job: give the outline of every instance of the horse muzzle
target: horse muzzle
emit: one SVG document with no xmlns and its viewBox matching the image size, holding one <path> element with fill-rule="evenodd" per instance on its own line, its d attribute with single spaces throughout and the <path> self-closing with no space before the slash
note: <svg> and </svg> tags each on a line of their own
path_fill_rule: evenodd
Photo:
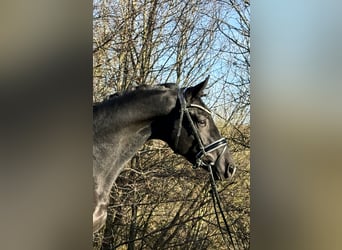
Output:
<svg viewBox="0 0 342 250">
<path fill-rule="evenodd" d="M 217 180 L 231 179 L 234 175 L 236 171 L 236 167 L 232 162 L 228 151 L 227 150 L 227 140 L 224 138 L 222 138 L 204 147 L 201 151 L 197 153 L 196 158 L 196 163 L 194 166 L 194 168 L 202 167 L 208 170 L 209 166 L 213 171 L 214 179 Z M 219 149 L 221 152 L 215 154 Z"/>
</svg>

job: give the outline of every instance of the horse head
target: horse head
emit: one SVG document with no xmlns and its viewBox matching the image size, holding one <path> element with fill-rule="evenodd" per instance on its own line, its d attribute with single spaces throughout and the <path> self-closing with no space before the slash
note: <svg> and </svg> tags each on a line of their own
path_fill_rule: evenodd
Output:
<svg viewBox="0 0 342 250">
<path fill-rule="evenodd" d="M 201 167 L 207 170 L 212 167 L 215 180 L 222 180 L 227 178 L 231 178 L 234 174 L 236 169 L 232 160 L 230 153 L 228 149 L 227 140 L 221 136 L 219 131 L 212 117 L 211 113 L 202 100 L 204 90 L 207 85 L 209 76 L 204 81 L 193 87 L 183 88 L 178 89 L 176 105 L 174 109 L 170 113 L 164 128 L 169 127 L 169 131 L 165 140 L 175 152 L 183 156 L 196 167 Z"/>
</svg>

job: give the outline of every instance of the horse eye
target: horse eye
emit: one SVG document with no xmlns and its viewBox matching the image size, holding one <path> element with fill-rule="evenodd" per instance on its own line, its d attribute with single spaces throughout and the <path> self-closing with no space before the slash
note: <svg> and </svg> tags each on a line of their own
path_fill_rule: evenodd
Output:
<svg viewBox="0 0 342 250">
<path fill-rule="evenodd" d="M 198 122 L 199 126 L 203 127 L 206 126 L 206 120 L 198 120 Z"/>
</svg>

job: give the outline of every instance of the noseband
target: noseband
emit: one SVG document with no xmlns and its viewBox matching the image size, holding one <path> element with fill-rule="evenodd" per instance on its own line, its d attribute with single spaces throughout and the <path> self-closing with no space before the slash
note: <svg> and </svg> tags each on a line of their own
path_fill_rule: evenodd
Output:
<svg viewBox="0 0 342 250">
<path fill-rule="evenodd" d="M 220 154 L 217 158 L 215 162 L 208 163 L 211 165 L 215 165 L 218 160 L 220 159 L 227 148 L 227 141 L 225 138 L 221 138 L 208 145 L 204 145 L 197 128 L 189 112 L 189 108 L 197 108 L 202 110 L 211 115 L 211 112 L 206 108 L 202 106 L 195 104 L 187 104 L 185 99 L 184 94 L 187 88 L 183 90 L 179 88 L 178 94 L 178 98 L 181 106 L 180 115 L 180 120 L 178 128 L 177 135 L 175 143 L 175 148 L 179 147 L 178 146 L 183 121 L 184 113 L 185 113 L 188 120 L 191 126 L 193 134 L 198 142 L 200 149 L 198 153 L 197 151 L 196 158 L 196 164 L 192 167 L 196 168 L 202 166 L 209 166 L 201 159 L 209 153 L 218 149 L 224 147 Z"/>
</svg>

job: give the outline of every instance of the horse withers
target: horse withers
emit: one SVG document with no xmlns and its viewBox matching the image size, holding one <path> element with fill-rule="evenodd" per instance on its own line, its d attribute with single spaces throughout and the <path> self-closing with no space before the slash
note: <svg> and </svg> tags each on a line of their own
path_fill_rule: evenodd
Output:
<svg viewBox="0 0 342 250">
<path fill-rule="evenodd" d="M 227 145 L 227 140 L 221 136 L 212 118 L 211 113 L 201 99 L 204 90 L 208 82 L 208 77 L 204 81 L 195 86 L 186 88 L 179 88 L 174 84 L 163 84 L 155 86 L 143 86 L 122 94 L 115 95 L 93 106 L 93 170 L 94 192 L 93 233 L 104 227 L 106 219 L 110 192 L 113 184 L 125 165 L 148 139 L 159 139 L 164 141 L 172 148 L 174 152 L 183 156 L 196 167 L 201 167 L 207 170 L 211 167 L 216 180 L 231 178 L 235 172 L 235 167 L 232 161 Z"/>
</svg>

